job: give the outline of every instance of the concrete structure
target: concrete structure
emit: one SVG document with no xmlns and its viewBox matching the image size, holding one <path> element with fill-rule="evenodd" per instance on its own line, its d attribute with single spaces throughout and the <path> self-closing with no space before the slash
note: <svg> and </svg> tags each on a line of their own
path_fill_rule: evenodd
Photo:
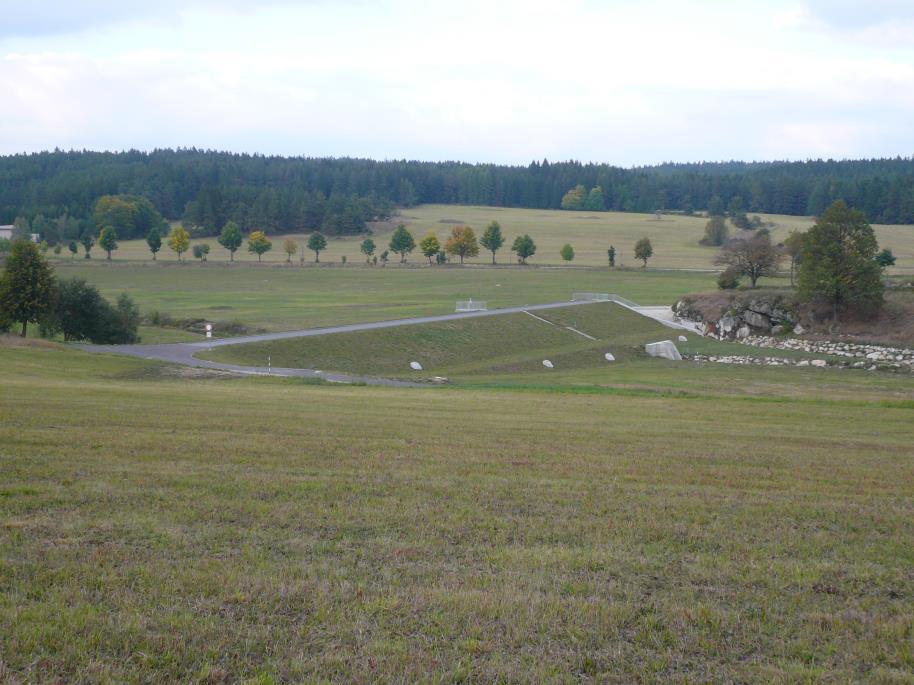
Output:
<svg viewBox="0 0 914 685">
<path fill-rule="evenodd" d="M 682 357 L 673 341 L 669 340 L 645 344 L 645 352 L 650 356 L 655 357 L 659 357 L 677 361 L 681 361 Z"/>
</svg>

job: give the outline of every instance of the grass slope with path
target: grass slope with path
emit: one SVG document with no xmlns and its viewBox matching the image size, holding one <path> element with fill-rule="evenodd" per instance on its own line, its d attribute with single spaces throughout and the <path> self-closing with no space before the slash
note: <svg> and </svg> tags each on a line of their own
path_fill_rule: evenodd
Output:
<svg viewBox="0 0 914 685">
<path fill-rule="evenodd" d="M 287 379 L 237 378 L 122 357 L 88 354 L 46 345 L 3 347 L 0 369 L 0 673 L 7 682 L 93 681 L 198 682 L 394 681 L 665 682 L 911 682 L 914 618 L 914 473 L 910 440 L 914 399 L 910 380 L 882 374 L 743 368 L 696 369 L 688 365 L 623 363 L 601 391 L 579 393 L 557 373 L 552 388 L 409 390 L 310 385 Z"/>
<path fill-rule="evenodd" d="M 547 358 L 562 368 L 592 367 L 607 364 L 603 354 L 611 352 L 620 359 L 630 356 L 645 343 L 675 336 L 676 332 L 652 320 L 612 303 L 594 304 L 537 311 L 532 314 L 519 313 L 397 327 L 219 347 L 196 356 L 202 359 L 242 365 L 265 365 L 268 356 L 276 367 L 321 369 L 360 374 L 402 378 L 425 378 L 431 375 L 454 376 L 537 372 L 543 370 L 542 361 Z M 424 370 L 411 372 L 408 364 L 418 360 Z"/>
</svg>

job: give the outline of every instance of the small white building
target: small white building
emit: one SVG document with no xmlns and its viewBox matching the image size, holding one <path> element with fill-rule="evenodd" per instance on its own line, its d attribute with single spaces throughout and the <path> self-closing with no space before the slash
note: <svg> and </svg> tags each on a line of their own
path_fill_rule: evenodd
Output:
<svg viewBox="0 0 914 685">
<path fill-rule="evenodd" d="M 14 232 L 14 225 L 0 225 L 0 239 L 4 239 L 11 240 Z M 40 235 L 37 233 L 29 233 L 30 240 L 35 243 L 40 243 Z"/>
</svg>

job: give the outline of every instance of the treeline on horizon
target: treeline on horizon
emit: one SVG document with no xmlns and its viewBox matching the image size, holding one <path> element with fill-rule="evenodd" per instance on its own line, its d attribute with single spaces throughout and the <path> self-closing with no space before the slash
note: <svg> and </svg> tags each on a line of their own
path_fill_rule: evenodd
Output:
<svg viewBox="0 0 914 685">
<path fill-rule="evenodd" d="M 61 217 L 89 221 L 99 196 L 130 195 L 146 197 L 167 220 L 183 220 L 203 235 L 213 235 L 228 221 L 235 221 L 245 230 L 263 230 L 269 233 L 320 230 L 332 236 L 363 232 L 368 221 L 385 219 L 397 208 L 423 203 L 460 204 L 559 209 L 566 193 L 577 186 L 602 189 L 602 209 L 633 212 L 674 211 L 703 211 L 718 198 L 725 204 L 738 197 L 748 212 L 797 215 L 819 215 L 837 198 L 864 212 L 869 222 L 892 224 L 914 223 L 914 158 L 797 162 L 737 162 L 670 164 L 627 169 L 603 164 L 541 161 L 524 166 L 440 162 L 264 156 L 192 149 L 162 150 L 147 152 L 54 151 L 0 157 L 0 223 L 12 223 L 16 217 Z"/>
</svg>

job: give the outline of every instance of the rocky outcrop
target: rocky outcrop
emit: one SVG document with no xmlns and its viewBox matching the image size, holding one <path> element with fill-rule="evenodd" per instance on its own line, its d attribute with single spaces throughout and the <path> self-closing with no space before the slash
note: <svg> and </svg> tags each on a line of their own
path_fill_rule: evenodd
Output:
<svg viewBox="0 0 914 685">
<path fill-rule="evenodd" d="M 773 333 L 777 334 L 789 329 L 799 333 L 795 306 L 781 295 L 750 295 L 742 298 L 734 297 L 721 314 L 717 315 L 712 311 L 698 307 L 694 301 L 689 298 L 685 298 L 674 305 L 673 310 L 678 317 L 697 322 L 702 324 L 702 335 L 724 340 L 745 339 L 753 335 Z"/>
</svg>

